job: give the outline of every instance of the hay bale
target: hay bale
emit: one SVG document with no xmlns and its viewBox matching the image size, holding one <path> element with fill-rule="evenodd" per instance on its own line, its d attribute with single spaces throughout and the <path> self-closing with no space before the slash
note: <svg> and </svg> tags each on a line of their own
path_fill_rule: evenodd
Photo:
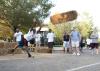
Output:
<svg viewBox="0 0 100 71">
<path fill-rule="evenodd" d="M 70 11 L 57 14 L 54 15 L 50 17 L 51 23 L 55 25 L 56 24 L 60 24 L 65 22 L 72 21 L 76 19 L 77 19 L 78 14 L 76 14 L 78 13 L 74 10 Z"/>
<path fill-rule="evenodd" d="M 2 42 L 0 42 L 0 48 L 3 48 L 4 47 L 4 43 Z"/>
<path fill-rule="evenodd" d="M 5 42 L 4 44 L 4 48 L 14 48 L 17 43 L 15 42 Z"/>
<path fill-rule="evenodd" d="M 8 50 L 5 48 L 0 48 L 0 55 L 7 55 L 8 54 Z"/>
<path fill-rule="evenodd" d="M 0 45 L 0 55 L 5 55 L 13 53 L 11 51 L 13 48 L 14 50 L 14 48 L 17 43 L 15 42 L 1 42 Z M 22 53 L 22 50 L 19 48 L 15 50 L 14 54 L 18 54 Z"/>
<path fill-rule="evenodd" d="M 23 51 L 19 48 L 18 48 L 13 52 L 11 51 L 14 49 L 8 49 L 8 54 L 21 54 L 22 52 Z"/>
<path fill-rule="evenodd" d="M 52 49 L 45 47 L 37 47 L 39 48 L 35 48 L 35 51 L 39 53 L 52 53 Z"/>
</svg>

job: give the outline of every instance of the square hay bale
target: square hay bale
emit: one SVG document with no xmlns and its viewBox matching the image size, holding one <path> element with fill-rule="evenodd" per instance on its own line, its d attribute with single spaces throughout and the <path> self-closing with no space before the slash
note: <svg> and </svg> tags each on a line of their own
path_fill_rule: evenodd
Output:
<svg viewBox="0 0 100 71">
<path fill-rule="evenodd" d="M 7 48 L 14 48 L 17 43 L 15 42 L 6 42 L 5 44 L 4 42 L 4 47 Z"/>
<path fill-rule="evenodd" d="M 2 42 L 0 42 L 0 48 L 3 48 L 4 47 L 4 43 Z"/>
<path fill-rule="evenodd" d="M 8 54 L 8 50 L 5 48 L 0 48 L 0 55 L 7 55 Z"/>
<path fill-rule="evenodd" d="M 20 54 L 22 53 L 22 50 L 19 48 L 18 48 L 12 53 L 12 49 L 8 49 L 8 54 Z"/>
<path fill-rule="evenodd" d="M 47 47 L 37 47 L 39 48 L 35 48 L 35 51 L 39 53 L 51 53 L 52 51 L 53 50 Z"/>
<path fill-rule="evenodd" d="M 11 51 L 13 48 L 14 50 L 14 48 L 17 43 L 15 42 L 0 42 L 0 55 L 5 55 L 13 53 Z M 14 53 L 17 54 L 23 53 L 21 52 L 23 51 L 19 48 L 17 49 L 16 49 Z"/>
</svg>

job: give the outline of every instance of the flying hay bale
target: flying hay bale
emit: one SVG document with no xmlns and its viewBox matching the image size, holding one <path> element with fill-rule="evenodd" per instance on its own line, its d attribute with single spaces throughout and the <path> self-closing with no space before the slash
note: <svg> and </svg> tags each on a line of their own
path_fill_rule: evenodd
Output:
<svg viewBox="0 0 100 71">
<path fill-rule="evenodd" d="M 74 11 L 70 11 L 62 13 L 57 14 L 50 17 L 50 19 L 52 23 L 52 24 L 56 25 L 54 24 L 58 24 L 66 22 L 75 20 L 77 17 L 77 12 L 73 10 Z"/>
</svg>

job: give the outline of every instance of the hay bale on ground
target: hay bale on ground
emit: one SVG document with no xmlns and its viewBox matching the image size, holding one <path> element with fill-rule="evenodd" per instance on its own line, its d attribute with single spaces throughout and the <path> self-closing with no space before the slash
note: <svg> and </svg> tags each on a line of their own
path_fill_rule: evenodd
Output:
<svg viewBox="0 0 100 71">
<path fill-rule="evenodd" d="M 39 48 L 35 48 L 35 51 L 39 53 L 51 53 L 52 51 L 53 50 L 47 47 L 37 47 Z"/>
<path fill-rule="evenodd" d="M 13 53 L 11 51 L 13 48 L 14 50 L 14 48 L 17 43 L 15 42 L 1 42 L 0 45 L 0 55 L 5 55 Z M 14 53 L 17 54 L 23 53 L 21 52 L 23 51 L 19 48 L 17 49 L 16 49 Z"/>
</svg>

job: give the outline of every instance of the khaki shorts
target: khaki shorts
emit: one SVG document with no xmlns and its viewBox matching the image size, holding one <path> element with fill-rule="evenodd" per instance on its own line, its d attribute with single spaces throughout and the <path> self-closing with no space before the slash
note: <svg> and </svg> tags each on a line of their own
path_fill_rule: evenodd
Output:
<svg viewBox="0 0 100 71">
<path fill-rule="evenodd" d="M 79 47 L 79 41 L 71 41 L 72 48 L 73 47 Z"/>
</svg>

